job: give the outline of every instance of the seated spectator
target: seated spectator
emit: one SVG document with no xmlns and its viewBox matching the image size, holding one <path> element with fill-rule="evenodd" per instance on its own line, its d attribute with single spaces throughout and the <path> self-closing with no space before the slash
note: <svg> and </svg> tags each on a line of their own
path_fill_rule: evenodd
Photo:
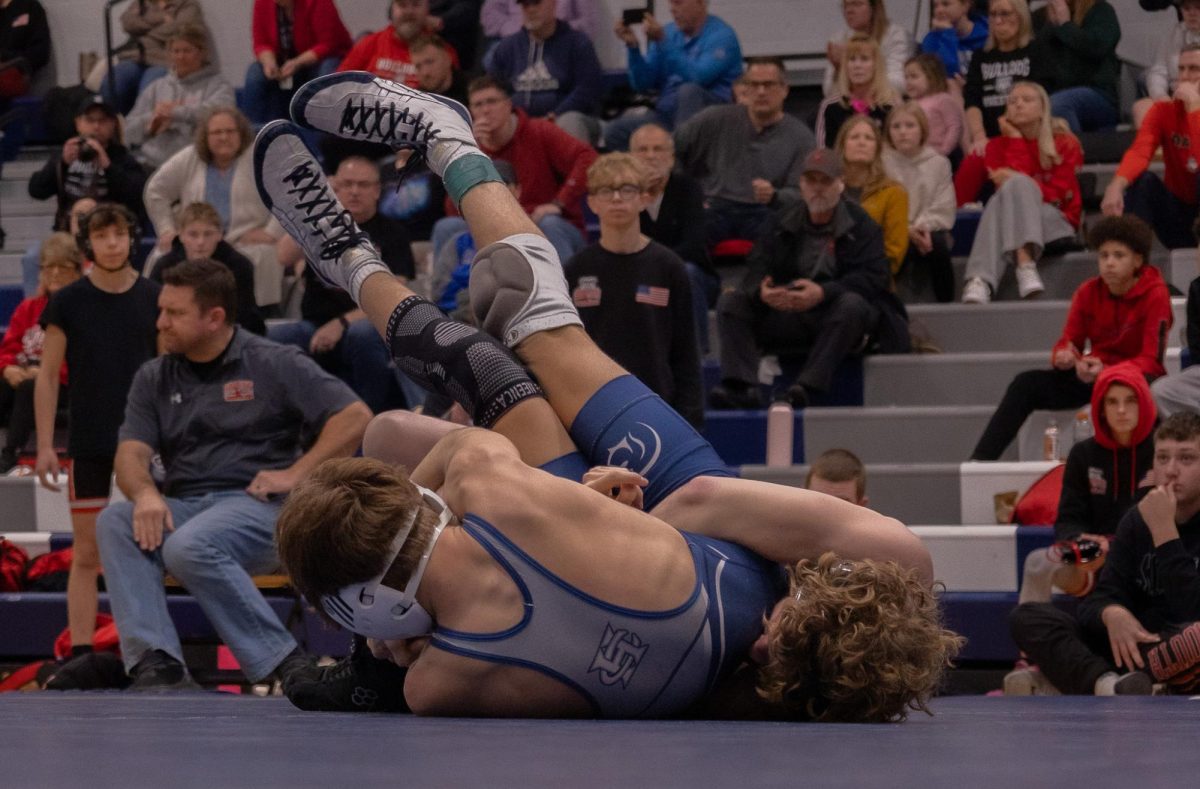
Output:
<svg viewBox="0 0 1200 789">
<path fill-rule="evenodd" d="M 968 259 L 962 301 L 968 303 L 989 303 L 1007 265 L 1014 264 L 1020 298 L 1033 298 L 1045 290 L 1036 265 L 1048 242 L 1076 235 L 1081 220 L 1081 199 L 1077 173 L 1082 164 L 1082 152 L 1078 140 L 1069 131 L 1056 129 L 1046 92 L 1038 84 L 1019 81 L 1009 94 L 1007 112 L 1000 122 L 1002 134 L 988 142 L 985 157 L 986 172 L 997 190 L 983 210 Z"/>
<path fill-rule="evenodd" d="M 1200 211 L 1200 197 L 1197 193 L 1197 152 L 1200 145 L 1200 43 L 1189 45 L 1179 56 L 1179 80 L 1172 99 L 1155 102 L 1145 117 L 1133 143 L 1124 155 L 1116 173 L 1105 190 L 1101 208 L 1106 215 L 1134 214 L 1150 224 L 1161 242 L 1170 249 L 1193 247 L 1197 242 L 1190 230 Z M 1164 171 L 1161 177 L 1148 168 L 1161 149 Z"/>
<path fill-rule="evenodd" d="M 456 52 L 463 68 L 474 71 L 476 57 L 476 47 L 481 31 L 480 19 L 481 9 L 481 0 L 430 0 L 427 21 L 427 28 L 449 44 L 449 48 Z"/>
<path fill-rule="evenodd" d="M 670 129 L 676 128 L 708 105 L 730 101 L 733 96 L 733 84 L 742 71 L 742 54 L 736 32 L 720 18 L 708 13 L 708 0 L 674 0 L 669 7 L 674 21 L 664 27 L 650 12 L 645 15 L 643 24 L 648 44 L 647 52 L 643 56 L 637 37 L 619 16 L 615 28 L 616 34 L 627 47 L 630 84 L 638 92 L 658 91 L 654 111 L 644 114 L 630 114 L 610 122 L 605 132 L 606 147 L 611 151 L 626 151 L 629 136 L 637 127 L 647 122 L 656 121 Z"/>
<path fill-rule="evenodd" d="M 972 58 L 975 52 L 983 47 L 988 37 L 988 24 L 986 18 L 974 12 L 972 0 L 932 0 L 930 29 L 920 43 L 920 51 L 936 56 L 941 62 L 948 79 L 961 85 L 966 76 Z"/>
<path fill-rule="evenodd" d="M 1009 617 L 1013 640 L 1039 668 L 1044 680 L 1033 691 L 1051 687 L 1064 694 L 1125 695 L 1150 693 L 1155 682 L 1166 682 L 1171 692 L 1193 693 L 1197 675 L 1195 652 L 1172 642 L 1172 637 L 1200 618 L 1200 571 L 1196 570 L 1200 557 L 1200 478 L 1194 458 L 1200 454 L 1200 415 L 1183 411 L 1168 418 L 1154 433 L 1153 489 L 1123 516 L 1112 541 L 1095 589 L 1082 602 L 1074 617 L 1046 601 L 1020 604 Z"/>
<path fill-rule="evenodd" d="M 1075 443 L 1067 459 L 1055 523 L 1055 541 L 1069 543 L 1088 540 L 1101 546 L 1101 554 L 1090 561 L 1061 561 L 1063 545 L 1030 552 L 1024 561 L 1019 603 L 1050 603 L 1053 587 L 1082 598 L 1092 591 L 1105 558 L 1108 543 L 1124 514 L 1142 498 L 1153 483 L 1154 444 L 1151 437 L 1158 417 L 1144 373 L 1128 362 L 1105 368 L 1093 389 L 1091 404 L 1095 436 Z M 1005 678 L 1006 693 L 1038 682 L 1031 668 L 1019 668 Z"/>
<path fill-rule="evenodd" d="M 175 221 L 177 208 L 196 202 L 207 202 L 217 210 L 222 220 L 225 239 L 255 265 L 255 300 L 262 307 L 278 304 L 281 298 L 282 276 L 274 244 L 284 233 L 262 202 L 255 183 L 252 156 L 253 134 L 245 117 L 234 107 L 216 107 L 209 109 L 198 124 L 194 144 L 178 152 L 159 168 L 146 183 L 145 194 L 147 209 L 158 239 L 157 253 L 166 253 L 179 231 Z"/>
<path fill-rule="evenodd" d="M 857 114 L 868 115 L 881 125 L 897 99 L 897 95 L 887 80 L 878 47 L 872 40 L 864 36 L 855 35 L 846 43 L 843 66 L 839 72 L 837 92 L 823 101 L 818 110 L 816 137 L 818 145 L 830 148 L 834 146 L 838 132 L 845 121 Z"/>
<path fill-rule="evenodd" d="M 1200 277 L 1196 277 L 1189 285 L 1186 303 L 1186 348 L 1192 364 L 1177 373 L 1164 376 L 1153 383 L 1152 390 L 1159 412 L 1165 417 L 1183 410 L 1200 412 Z M 1200 235 L 1200 227 L 1193 225 L 1193 231 Z"/>
<path fill-rule="evenodd" d="M 110 496 L 118 433 L 130 385 L 139 366 L 156 355 L 159 285 L 139 276 L 129 260 L 137 235 L 137 217 L 121 205 L 103 202 L 81 220 L 78 241 L 83 257 L 93 264 L 84 277 L 60 289 L 48 303 L 39 321 L 46 331 L 34 395 L 37 447 L 36 471 L 42 486 L 59 493 L 60 466 L 54 439 L 54 424 L 60 401 L 61 366 L 66 362 L 72 381 L 67 393 L 69 424 L 67 451 L 71 459 L 69 490 L 73 538 L 71 567 L 67 587 L 67 613 L 73 655 L 90 652 L 96 623 L 100 562 L 95 533 L 95 518 Z"/>
<path fill-rule="evenodd" d="M 857 201 L 883 232 L 884 250 L 893 276 L 899 271 L 908 249 L 908 197 L 903 186 L 888 176 L 883 164 L 883 146 L 880 129 L 873 120 L 865 116 L 857 116 L 848 120 L 839 131 L 835 151 L 841 157 L 847 196 Z"/>
<path fill-rule="evenodd" d="M 966 130 L 965 168 L 974 157 L 982 174 L 982 160 L 988 139 L 1000 135 L 999 120 L 1006 110 L 1008 93 L 1017 81 L 1026 80 L 1038 81 L 1034 73 L 1030 43 L 1032 36 L 1032 21 L 1026 0 L 992 0 L 989 4 L 989 31 L 987 43 L 972 58 L 963 90 Z M 972 195 L 967 199 L 960 199 L 960 203 L 973 201 L 976 197 Z"/>
<path fill-rule="evenodd" d="M 598 158 L 588 170 L 588 205 L 599 218 L 601 233 L 599 242 L 588 247 L 563 264 L 567 283 L 586 330 L 605 353 L 648 386 L 694 426 L 703 427 L 704 401 L 697 341 L 691 303 L 691 288 L 683 261 L 668 248 L 650 239 L 640 231 L 639 215 L 649 201 L 646 172 L 632 155 L 617 153 Z"/>
<path fill-rule="evenodd" d="M 814 137 L 805 124 L 783 110 L 788 91 L 782 61 L 774 58 L 751 58 L 739 82 L 739 102 L 706 108 L 676 130 L 675 147 L 682 169 L 703 184 L 706 203 L 705 222 L 710 246 L 730 238 L 755 239 L 770 212 L 798 198 L 799 171 L 806 155 L 815 147 Z"/>
<path fill-rule="evenodd" d="M 479 16 L 484 36 L 491 41 L 497 41 L 518 32 L 524 23 L 521 6 L 523 0 L 484 0 Z M 591 38 L 599 32 L 599 17 L 597 4 L 592 0 L 558 0 L 556 13 L 557 18 L 568 24 L 571 28 Z"/>
<path fill-rule="evenodd" d="M 303 273 L 305 288 L 300 310 L 302 319 L 271 326 L 267 337 L 277 342 L 300 347 L 310 354 L 325 368 L 342 378 L 375 413 L 403 406 L 403 399 L 391 366 L 390 352 L 378 333 L 346 292 L 328 285 L 306 264 Z M 395 275 L 403 280 L 410 280 L 416 275 L 410 240 L 402 223 L 377 213 L 381 184 L 379 167 L 369 160 L 351 156 L 342 161 L 330 182 L 335 194 L 360 228 L 367 234 Z M 302 262 L 302 251 L 288 235 L 281 246 L 280 263 L 288 265 Z"/>
<path fill-rule="evenodd" d="M 41 290 L 41 251 L 43 240 L 37 240 L 27 249 L 22 257 L 22 284 L 24 296 L 28 298 L 36 297 Z M 66 231 L 72 239 L 77 239 L 79 234 L 80 221 L 97 206 L 97 201 L 92 198 L 81 198 L 72 205 L 68 214 L 68 226 Z M 85 260 L 83 265 L 90 266 L 90 262 Z"/>
<path fill-rule="evenodd" d="M 1154 60 L 1143 73 L 1147 96 L 1134 102 L 1132 109 L 1133 126 L 1139 129 L 1147 113 L 1156 102 L 1172 100 L 1179 80 L 1179 58 L 1184 49 L 1190 45 L 1200 45 L 1200 0 L 1182 0 L 1176 4 L 1181 19 L 1157 48 Z"/>
<path fill-rule="evenodd" d="M 521 109 L 515 109 L 505 89 L 493 78 L 485 76 L 473 80 L 469 87 L 469 105 L 476 139 L 482 151 L 491 158 L 511 161 L 521 184 L 521 204 L 558 252 L 560 260 L 567 260 L 584 246 L 582 204 L 586 188 L 586 171 L 597 155 L 594 149 L 563 131 L 547 120 L 531 118 Z M 436 223 L 432 237 L 435 257 L 449 238 L 465 229 L 465 221 L 457 216 L 448 216 Z M 448 214 L 453 207 L 447 199 Z"/>
<path fill-rule="evenodd" d="M 646 124 L 635 131 L 630 139 L 630 154 L 640 162 L 647 175 L 647 189 L 650 199 L 640 215 L 641 232 L 660 244 L 669 248 L 684 261 L 692 286 L 692 303 L 701 352 L 705 355 L 709 350 L 708 309 L 715 304 L 721 282 L 709 257 L 706 241 L 704 194 L 700 184 L 676 167 L 675 149 L 671 134 L 659 124 Z"/>
<path fill-rule="evenodd" d="M 842 11 L 846 26 L 844 33 L 830 40 L 826 48 L 827 61 L 823 81 L 823 92 L 826 97 L 833 95 L 837 89 L 837 76 L 845 55 L 845 43 L 855 35 L 866 35 L 876 42 L 886 67 L 887 78 L 894 91 L 898 94 L 904 90 L 904 64 L 913 52 L 913 41 L 911 33 L 902 26 L 891 22 L 888 17 L 883 0 L 841 0 Z"/>
<path fill-rule="evenodd" d="M 913 274 L 917 271 L 930 279 L 937 301 L 945 303 L 954 299 L 954 280 L 951 256 L 953 241 L 950 233 L 956 217 L 951 168 L 948 159 L 927 145 L 927 121 L 919 105 L 910 101 L 893 109 L 886 122 L 883 161 L 886 173 L 904 187 L 908 204 L 908 248 L 900 270 Z"/>
<path fill-rule="evenodd" d="M 49 237 L 41 247 L 40 288 L 36 297 L 23 299 L 16 307 L 10 317 L 7 330 L 0 344 L 0 422 L 6 429 L 4 446 L 0 451 L 0 473 L 6 472 L 17 464 L 19 455 L 34 432 L 34 388 L 41 361 L 45 331 L 38 321 L 50 297 L 81 277 L 83 259 L 73 236 L 58 231 Z M 67 387 L 67 367 L 63 364 L 59 379 L 60 391 Z"/>
<path fill-rule="evenodd" d="M 206 31 L 201 4 L 196 0 L 135 0 L 127 5 L 120 18 L 122 28 L 131 37 L 117 49 L 115 65 L 111 74 L 105 75 L 100 92 L 107 97 L 115 97 L 115 106 L 123 115 L 130 112 L 139 94 L 153 81 L 166 75 L 170 59 L 166 48 L 176 26 L 195 25 Z M 211 45 L 206 47 L 207 51 L 213 51 Z"/>
<path fill-rule="evenodd" d="M 126 139 L 135 150 L 135 156 L 149 170 L 154 170 L 174 154 L 194 142 L 197 121 L 211 106 L 225 106 L 234 104 L 234 90 L 209 61 L 207 30 L 194 25 L 179 25 L 172 31 L 168 46 L 171 69 L 166 75 L 153 81 L 140 94 L 125 123 Z"/>
<path fill-rule="evenodd" d="M 557 0 L 524 0 L 520 4 L 524 23 L 523 28 L 499 41 L 489 57 L 488 74 L 510 87 L 514 104 L 533 117 L 551 120 L 573 136 L 591 145 L 598 141 L 600 132 L 598 113 L 603 90 L 602 70 L 594 48 L 587 35 L 575 30 L 555 17 Z"/>
<path fill-rule="evenodd" d="M 926 117 L 929 137 L 927 144 L 940 154 L 949 157 L 958 151 L 963 133 L 964 119 L 961 99 L 949 92 L 945 72 L 938 57 L 924 52 L 908 60 L 905 65 L 905 92 L 909 99 L 917 103 Z"/>
<path fill-rule="evenodd" d="M 254 265 L 222 238 L 222 221 L 215 208 L 206 203 L 192 203 L 182 208 L 177 219 L 178 234 L 172 243 L 170 250 L 159 259 L 149 275 L 150 279 L 162 284 L 166 272 L 185 261 L 212 259 L 225 265 L 234 276 L 237 292 L 237 325 L 260 336 L 266 333 L 265 323 L 254 299 Z"/>
<path fill-rule="evenodd" d="M 49 62 L 51 51 L 51 39 L 45 11 L 39 0 L 9 0 L 0 4 L 0 116 L 8 109 L 9 100 L 27 94 L 34 75 Z"/>
<path fill-rule="evenodd" d="M 1162 361 L 1172 317 L 1169 293 L 1158 269 L 1145 263 L 1150 253 L 1152 238 L 1148 227 L 1135 217 L 1106 217 L 1097 222 L 1088 233 L 1089 246 L 1097 251 L 1099 275 L 1084 282 L 1074 293 L 1062 335 L 1051 351 L 1052 369 L 1025 371 L 1014 378 L 971 455 L 971 461 L 998 460 L 1030 414 L 1039 409 L 1057 410 L 1080 407 L 1091 401 L 1095 380 L 1105 368 L 1124 362 L 1132 363 L 1148 380 L 1164 375 Z"/>
<path fill-rule="evenodd" d="M 287 118 L 290 99 L 297 88 L 312 79 L 335 71 L 352 44 L 351 37 L 342 20 L 334 0 L 254 0 L 251 29 L 254 60 L 246 69 L 243 93 L 243 105 L 251 122 L 260 125 L 275 119 Z"/>
<path fill-rule="evenodd" d="M 866 493 L 866 470 L 864 464 L 854 453 L 845 449 L 831 449 L 823 452 L 812 462 L 807 473 L 804 487 L 810 490 L 832 496 L 852 504 L 864 507 L 868 507 L 869 499 Z"/>
<path fill-rule="evenodd" d="M 142 194 L 147 174 L 121 142 L 116 111 L 102 95 L 94 94 L 85 98 L 77 109 L 74 121 L 78 136 L 68 139 L 58 152 L 53 153 L 42 168 L 31 176 L 27 186 L 30 197 L 39 200 L 58 197 L 53 230 L 66 230 L 69 224 L 68 211 L 76 201 L 85 197 L 122 204 L 138 215 L 143 211 Z"/>
<path fill-rule="evenodd" d="M 409 48 L 415 70 L 419 89 L 453 99 L 465 105 L 467 101 L 467 77 L 460 69 L 456 68 L 446 41 L 436 34 L 430 34 L 415 40 Z"/>
<path fill-rule="evenodd" d="M 338 67 L 338 71 L 369 71 L 381 77 L 413 87 L 419 86 L 410 48 L 410 44 L 433 31 L 429 16 L 429 0 L 392 0 L 390 7 L 390 26 L 359 39 Z M 451 53 L 454 64 L 459 66 L 458 53 Z"/>
<path fill-rule="evenodd" d="M 1064 119 L 1074 133 L 1113 128 L 1120 119 L 1117 86 L 1121 65 L 1115 50 L 1122 34 L 1118 19 L 1108 0 L 1048 0 L 1046 6 L 1033 15 L 1035 35 L 1034 59 L 1038 66 L 1038 79 L 1050 95 L 1053 115 Z"/>
<path fill-rule="evenodd" d="M 888 264 L 879 227 L 856 202 L 845 198 L 840 157 L 829 149 L 816 149 L 805 158 L 800 181 L 801 199 L 772 216 L 749 258 L 747 272 L 739 288 L 723 292 L 717 306 L 722 384 L 710 392 L 710 404 L 715 408 L 757 408 L 763 406 L 757 384 L 760 358 L 764 349 L 806 350 L 807 356 L 798 377 L 786 393 L 795 408 L 805 408 L 811 394 L 829 391 L 837 365 L 848 355 L 863 347 L 868 336 L 880 325 L 884 313 L 903 308 L 889 296 Z"/>
<path fill-rule="evenodd" d="M 179 637 L 167 612 L 162 574 L 169 571 L 200 603 L 247 678 L 256 683 L 271 677 L 287 683 L 314 666 L 255 586 L 251 574 L 276 570 L 275 521 L 284 497 L 326 459 L 354 454 L 371 414 L 346 386 L 299 353 L 235 328 L 236 288 L 229 270 L 212 260 L 184 262 L 167 273 L 159 300 L 163 344 L 167 353 L 141 366 L 134 379 L 116 453 L 116 479 L 127 500 L 106 507 L 97 521 L 96 531 L 125 667 L 133 680 L 131 689 L 160 691 L 198 689 L 185 668 Z M 166 474 L 161 493 L 149 471 L 153 455 L 160 456 Z"/>
</svg>

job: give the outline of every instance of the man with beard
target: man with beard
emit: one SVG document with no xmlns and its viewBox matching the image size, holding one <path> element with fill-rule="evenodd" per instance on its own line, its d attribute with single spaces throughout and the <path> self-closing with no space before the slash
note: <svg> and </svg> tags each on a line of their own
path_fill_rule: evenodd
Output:
<svg viewBox="0 0 1200 789">
<path fill-rule="evenodd" d="M 418 78 L 410 47 L 419 38 L 432 31 L 428 0 L 392 0 L 390 8 L 391 26 L 359 39 L 339 67 L 338 71 L 366 70 L 382 77 L 414 87 L 418 87 Z M 458 65 L 457 53 L 452 54 L 454 64 Z"/>
</svg>

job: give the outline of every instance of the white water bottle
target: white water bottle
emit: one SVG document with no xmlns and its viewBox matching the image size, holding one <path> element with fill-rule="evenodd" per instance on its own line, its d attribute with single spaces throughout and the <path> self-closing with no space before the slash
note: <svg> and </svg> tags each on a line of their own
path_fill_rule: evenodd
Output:
<svg viewBox="0 0 1200 789">
<path fill-rule="evenodd" d="M 1085 408 L 1076 413 L 1074 425 L 1073 436 L 1074 443 L 1078 443 L 1093 437 L 1094 433 L 1090 418 L 1089 411 Z"/>
<path fill-rule="evenodd" d="M 1050 460 L 1057 461 L 1059 458 L 1059 430 L 1056 421 L 1052 419 L 1046 426 L 1043 438 L 1043 456 L 1045 460 Z"/>
<path fill-rule="evenodd" d="M 786 400 L 778 400 L 771 405 L 767 413 L 766 458 L 766 464 L 770 467 L 786 467 L 792 465 L 793 455 L 794 419 L 795 412 Z"/>
</svg>

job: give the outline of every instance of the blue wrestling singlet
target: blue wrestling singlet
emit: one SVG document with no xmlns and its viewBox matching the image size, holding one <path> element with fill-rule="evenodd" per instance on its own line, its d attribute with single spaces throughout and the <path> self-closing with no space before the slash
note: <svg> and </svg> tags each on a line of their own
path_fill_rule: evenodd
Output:
<svg viewBox="0 0 1200 789">
<path fill-rule="evenodd" d="M 779 567 L 734 544 L 682 532 L 691 552 L 698 579 L 692 595 L 679 608 L 663 611 L 641 611 L 615 606 L 581 591 L 549 571 L 481 518 L 468 514 L 461 526 L 507 571 L 524 597 L 524 616 L 518 624 L 501 632 L 478 634 L 439 628 L 432 635 L 432 645 L 451 653 L 490 662 L 519 666 L 538 671 L 574 689 L 589 703 L 595 716 L 613 718 L 658 717 L 681 713 L 713 687 L 717 680 L 738 666 L 762 631 L 762 622 L 786 588 Z"/>
</svg>

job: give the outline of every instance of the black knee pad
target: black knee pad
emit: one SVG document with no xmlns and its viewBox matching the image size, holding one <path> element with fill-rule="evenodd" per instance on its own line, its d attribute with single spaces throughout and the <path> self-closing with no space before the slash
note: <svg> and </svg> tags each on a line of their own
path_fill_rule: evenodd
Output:
<svg viewBox="0 0 1200 789">
<path fill-rule="evenodd" d="M 426 389 L 454 400 L 470 413 L 478 426 L 489 427 L 501 416 L 518 403 L 531 397 L 542 397 L 542 391 L 511 352 L 495 339 L 477 329 L 451 319 L 429 301 L 413 295 L 401 302 L 388 320 L 387 342 L 398 368 Z"/>
</svg>

